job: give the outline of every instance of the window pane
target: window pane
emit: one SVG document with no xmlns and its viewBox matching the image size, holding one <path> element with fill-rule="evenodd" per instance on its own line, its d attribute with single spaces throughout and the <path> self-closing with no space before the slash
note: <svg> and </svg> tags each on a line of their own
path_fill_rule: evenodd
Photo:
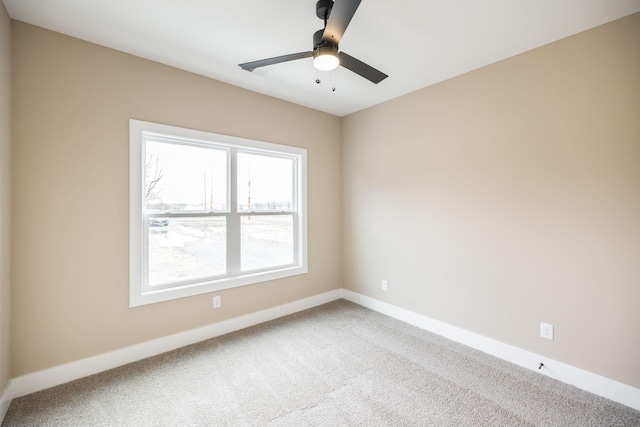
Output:
<svg viewBox="0 0 640 427">
<path fill-rule="evenodd" d="M 194 210 L 217 211 L 227 211 L 227 152 L 223 150 L 153 141 L 146 141 L 145 183 L 145 205 L 147 210 L 176 211 Z"/>
<path fill-rule="evenodd" d="M 179 281 L 188 281 L 195 278 L 218 276 L 226 274 L 226 217 L 208 217 L 171 219 L 152 217 L 149 219 L 148 236 L 148 274 L 150 286 Z"/>
<path fill-rule="evenodd" d="M 293 215 L 277 215 L 264 216 L 248 215 L 241 218 L 241 271 L 247 271 L 292 264 L 294 251 L 293 240 Z"/>
<path fill-rule="evenodd" d="M 294 163 L 292 159 L 273 157 L 269 156 L 243 153 L 238 153 L 237 160 L 237 189 L 238 211 L 290 211 L 294 209 L 292 205 Z"/>
</svg>

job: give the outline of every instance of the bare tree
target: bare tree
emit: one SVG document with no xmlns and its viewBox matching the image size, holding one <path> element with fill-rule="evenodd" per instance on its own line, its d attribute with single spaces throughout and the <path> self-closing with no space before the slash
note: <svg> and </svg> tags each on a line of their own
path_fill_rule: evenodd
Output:
<svg viewBox="0 0 640 427">
<path fill-rule="evenodd" d="M 155 151 L 147 155 L 145 167 L 146 179 L 146 190 L 145 199 L 147 203 L 152 200 L 159 198 L 159 183 L 163 176 L 163 169 L 159 161 L 159 153 Z"/>
</svg>

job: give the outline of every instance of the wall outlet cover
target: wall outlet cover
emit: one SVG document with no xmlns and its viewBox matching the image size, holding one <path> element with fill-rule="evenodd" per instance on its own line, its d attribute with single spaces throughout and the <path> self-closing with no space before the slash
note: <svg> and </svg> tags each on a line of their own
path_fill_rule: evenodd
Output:
<svg viewBox="0 0 640 427">
<path fill-rule="evenodd" d="M 541 322 L 540 325 L 540 335 L 541 337 L 546 339 L 553 340 L 553 325 L 547 323 Z"/>
</svg>

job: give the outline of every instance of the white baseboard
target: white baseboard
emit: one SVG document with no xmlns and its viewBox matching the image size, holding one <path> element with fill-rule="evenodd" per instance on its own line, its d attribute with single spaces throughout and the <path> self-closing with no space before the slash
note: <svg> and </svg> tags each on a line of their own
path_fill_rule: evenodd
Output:
<svg viewBox="0 0 640 427">
<path fill-rule="evenodd" d="M 14 378 L 9 383 L 0 397 L 0 424 L 4 418 L 12 399 L 124 365 L 182 347 L 272 320 L 342 298 L 431 332 L 445 337 L 518 365 L 535 371 L 638 410 L 640 410 L 640 390 L 609 379 L 474 333 L 345 289 L 339 289 L 308 298 L 199 328 L 145 342 L 128 347 Z M 542 371 L 537 369 L 541 361 L 545 366 Z"/>
<path fill-rule="evenodd" d="M 343 289 L 343 298 L 365 307 L 468 346 L 504 360 L 572 385 L 584 390 L 638 410 L 640 410 L 640 389 L 595 374 L 501 342 L 445 323 L 351 291 Z M 538 369 L 541 362 L 545 365 L 542 369 Z"/>
<path fill-rule="evenodd" d="M 246 328 L 336 300 L 342 298 L 342 288 L 290 303 L 191 330 L 152 340 L 128 347 L 72 362 L 14 378 L 10 383 L 6 392 L 7 407 L 12 399 L 124 365 L 182 347 Z M 4 417 L 4 413 L 0 412 L 0 423 Z M 0 408 L 4 408 L 4 398 Z"/>
<path fill-rule="evenodd" d="M 0 424 L 2 424 L 2 420 L 3 421 L 6 414 L 11 403 L 11 397 L 10 399 L 9 394 L 11 383 L 12 381 L 10 380 L 3 391 L 0 395 Z"/>
</svg>

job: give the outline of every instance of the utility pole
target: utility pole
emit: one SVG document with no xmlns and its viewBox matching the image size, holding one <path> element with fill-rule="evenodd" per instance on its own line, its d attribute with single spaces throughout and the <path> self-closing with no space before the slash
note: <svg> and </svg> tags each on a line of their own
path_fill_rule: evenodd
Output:
<svg viewBox="0 0 640 427">
<path fill-rule="evenodd" d="M 213 170 L 211 170 L 210 178 L 210 209 L 208 210 L 212 211 L 214 210 L 213 205 L 213 199 L 214 191 L 213 187 L 214 181 L 213 174 Z"/>
<path fill-rule="evenodd" d="M 203 172 L 203 194 L 204 198 L 203 203 L 203 209 L 206 209 L 207 194 L 206 187 L 207 182 L 206 177 L 206 172 Z"/>
<path fill-rule="evenodd" d="M 250 164 L 248 167 L 248 211 L 251 212 L 251 185 L 250 168 Z M 248 217 L 248 220 L 252 219 L 251 218 L 250 214 Z"/>
</svg>

